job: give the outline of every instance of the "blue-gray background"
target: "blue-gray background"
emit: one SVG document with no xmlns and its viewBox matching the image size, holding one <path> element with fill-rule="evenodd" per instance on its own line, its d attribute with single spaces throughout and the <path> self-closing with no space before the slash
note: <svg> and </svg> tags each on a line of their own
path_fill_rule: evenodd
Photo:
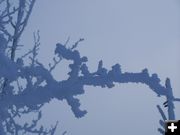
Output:
<svg viewBox="0 0 180 135">
<path fill-rule="evenodd" d="M 20 53 L 28 50 L 33 44 L 33 38 L 32 33 L 36 30 L 40 29 L 41 45 L 38 59 L 47 67 L 49 62 L 51 62 L 54 55 L 55 44 L 59 42 L 64 44 L 69 36 L 70 38 L 69 46 L 80 38 L 85 38 L 85 41 L 79 45 L 78 49 L 81 53 L 89 58 L 88 65 L 91 71 L 97 70 L 98 61 L 102 59 L 104 62 L 104 66 L 110 69 L 113 64 L 118 63 L 120 64 L 124 72 L 140 72 L 143 68 L 148 68 L 150 73 L 158 73 L 164 86 L 165 78 L 170 76 L 175 96 L 180 97 L 180 46 L 180 4 L 179 0 L 50 0 L 38 0 L 35 6 L 30 20 L 22 38 L 21 43 L 26 46 Z M 157 128 L 160 127 L 158 122 L 161 117 L 156 107 L 157 104 L 162 105 L 166 98 L 158 98 L 147 86 L 140 84 L 128 84 L 117 84 L 113 89 L 104 89 L 97 87 L 85 87 L 87 93 L 79 96 L 82 105 L 81 108 L 88 110 L 88 114 L 84 117 L 80 119 L 76 119 L 65 101 L 61 102 L 53 100 L 42 108 L 43 116 L 41 123 L 48 127 L 58 121 L 59 123 L 56 135 L 60 134 L 66 130 L 68 135 L 118 135 L 123 134 L 130 135 L 134 134 L 147 135 L 158 135 Z M 68 61 L 62 61 L 53 73 L 55 78 L 59 80 L 66 79 L 68 70 Z M 180 119 L 180 103 L 175 103 L 177 119 Z"/>
</svg>

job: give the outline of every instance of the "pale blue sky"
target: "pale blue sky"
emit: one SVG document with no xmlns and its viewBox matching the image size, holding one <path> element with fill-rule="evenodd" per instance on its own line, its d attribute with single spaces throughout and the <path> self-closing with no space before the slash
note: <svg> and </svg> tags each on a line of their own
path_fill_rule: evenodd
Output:
<svg viewBox="0 0 180 135">
<path fill-rule="evenodd" d="M 86 55 L 89 59 L 88 65 L 91 71 L 96 70 L 99 60 L 103 59 L 105 67 L 109 68 L 116 63 L 120 64 L 123 71 L 134 72 L 138 72 L 145 68 L 149 69 L 150 73 L 156 73 L 160 76 L 163 85 L 167 76 L 171 78 L 173 90 L 176 96 L 180 98 L 180 63 L 180 2 L 177 0 L 50 0 L 38 0 L 36 4 L 28 25 L 21 41 L 28 46 L 32 46 L 33 37 L 32 34 L 35 30 L 40 30 L 41 40 L 41 45 L 39 58 L 46 66 L 52 59 L 56 43 L 60 42 L 64 43 L 70 35 L 70 43 L 74 43 L 80 38 L 85 38 L 85 41 L 80 44 L 78 48 L 82 55 Z M 161 117 L 156 108 L 156 104 L 161 104 L 166 100 L 163 98 L 158 98 L 147 86 L 134 84 L 125 84 L 121 85 L 117 84 L 113 89 L 106 89 L 90 87 L 86 87 L 86 93 L 80 96 L 82 108 L 87 110 L 88 114 L 84 118 L 76 119 L 65 101 L 59 103 L 56 99 L 43 108 L 43 123 L 49 126 L 58 119 L 60 123 L 56 134 L 58 135 L 67 129 L 67 135 L 112 135 L 125 134 L 130 135 L 135 134 L 158 135 L 157 129 L 159 126 L 158 122 Z M 66 79 L 68 70 L 67 62 L 63 61 L 57 68 L 53 75 L 58 79 Z M 177 119 L 180 119 L 180 103 L 176 103 L 176 109 Z M 133 120 L 129 126 L 125 125 L 131 120 Z M 139 124 L 143 124 L 141 130 Z M 121 101 L 127 101 L 125 104 Z"/>
</svg>

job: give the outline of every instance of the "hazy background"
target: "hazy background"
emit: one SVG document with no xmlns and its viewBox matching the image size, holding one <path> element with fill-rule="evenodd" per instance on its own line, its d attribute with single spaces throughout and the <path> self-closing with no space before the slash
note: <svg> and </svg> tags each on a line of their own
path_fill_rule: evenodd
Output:
<svg viewBox="0 0 180 135">
<path fill-rule="evenodd" d="M 104 67 L 110 69 L 112 65 L 119 63 L 124 72 L 140 72 L 143 68 L 148 68 L 150 73 L 158 73 L 164 86 L 165 78 L 170 76 L 175 96 L 180 97 L 180 62 L 180 4 L 179 0 L 50 0 L 37 0 L 36 4 L 29 22 L 28 26 L 25 31 L 21 41 L 22 44 L 26 45 L 25 49 L 20 52 L 21 53 L 28 50 L 33 44 L 33 32 L 40 29 L 41 45 L 39 56 L 39 60 L 47 66 L 52 60 L 56 42 L 65 43 L 68 37 L 70 37 L 69 47 L 80 38 L 85 38 L 85 41 L 80 44 L 78 48 L 82 56 L 87 56 L 89 60 L 88 65 L 91 71 L 97 70 L 98 61 L 102 59 L 104 63 Z M 48 104 L 43 109 L 43 119 L 41 122 L 48 127 L 53 124 L 58 120 L 59 124 L 56 135 L 59 135 L 66 130 L 68 135 L 118 135 L 123 134 L 130 135 L 134 134 L 147 135 L 159 135 L 156 128 L 160 127 L 158 122 L 161 117 L 156 107 L 157 104 L 162 105 L 165 100 L 164 98 L 158 98 L 147 86 L 140 84 L 132 84 L 117 84 L 113 89 L 104 89 L 97 87 L 85 87 L 86 94 L 78 96 L 82 104 L 81 108 L 87 110 L 88 114 L 84 117 L 80 119 L 75 118 L 69 107 L 65 101 L 61 102 L 54 100 Z M 66 79 L 68 70 L 68 62 L 62 61 L 53 73 L 58 80 Z M 176 103 L 176 113 L 177 119 L 180 119 L 180 103 Z"/>
</svg>

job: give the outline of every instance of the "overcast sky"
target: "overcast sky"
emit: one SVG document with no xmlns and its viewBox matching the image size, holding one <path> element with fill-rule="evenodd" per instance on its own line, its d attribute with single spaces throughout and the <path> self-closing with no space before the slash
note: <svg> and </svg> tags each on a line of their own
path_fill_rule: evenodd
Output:
<svg viewBox="0 0 180 135">
<path fill-rule="evenodd" d="M 81 53 L 81 56 L 87 56 L 89 60 L 88 65 L 91 71 L 96 71 L 99 60 L 103 59 L 104 66 L 110 69 L 113 64 L 120 63 L 123 72 L 140 72 L 143 68 L 148 68 L 150 73 L 157 73 L 161 79 L 164 86 L 166 77 L 170 77 L 175 96 L 180 97 L 180 24 L 180 4 L 179 0 L 50 0 L 38 0 L 36 4 L 28 25 L 22 38 L 21 42 L 27 46 L 24 51 L 32 46 L 33 37 L 32 33 L 37 30 L 40 30 L 41 44 L 39 59 L 47 66 L 52 60 L 56 43 L 65 43 L 68 37 L 70 37 L 69 46 L 80 38 L 86 38 L 79 46 L 78 49 Z M 147 86 L 140 84 L 128 84 L 116 84 L 116 87 L 109 89 L 96 87 L 85 87 L 86 94 L 78 96 L 82 104 L 81 108 L 85 109 L 89 112 L 84 118 L 76 119 L 65 101 L 61 102 L 54 100 L 48 104 L 43 109 L 43 118 L 42 122 L 48 126 L 55 123 L 58 119 L 59 123 L 56 135 L 58 135 L 67 129 L 67 135 L 114 135 L 123 134 L 130 135 L 135 134 L 158 135 L 157 129 L 159 126 L 159 120 L 161 117 L 156 107 L 157 104 L 162 105 L 165 99 L 157 97 Z M 52 74 L 59 80 L 67 78 L 68 66 L 68 62 L 63 61 Z M 177 119 L 180 119 L 180 103 L 176 103 L 176 113 Z"/>
</svg>

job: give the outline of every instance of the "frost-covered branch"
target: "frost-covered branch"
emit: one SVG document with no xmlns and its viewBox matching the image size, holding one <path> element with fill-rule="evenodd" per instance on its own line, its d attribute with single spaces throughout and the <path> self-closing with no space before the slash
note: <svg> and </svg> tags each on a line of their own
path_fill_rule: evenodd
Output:
<svg viewBox="0 0 180 135">
<path fill-rule="evenodd" d="M 17 8 L 12 6 L 12 3 L 11 5 L 10 0 L 6 0 L 1 2 L 6 5 L 3 12 L 1 13 L 0 18 L 0 29 L 2 32 L 4 34 L 8 36 L 8 39 L 6 45 L 12 40 L 10 47 L 10 58 L 13 62 L 15 59 L 15 53 L 17 49 L 20 38 L 26 26 L 31 13 L 35 2 L 35 0 L 30 1 L 30 3 L 27 7 L 26 0 L 19 0 L 18 2 L 18 6 Z M 2 88 L 2 93 L 6 94 L 6 89 L 5 91 L 7 84 L 8 86 L 9 81 L 8 79 L 4 77 L 4 81 L 1 88 Z M 14 30 L 14 32 L 11 32 L 6 29 L 6 25 L 7 25 L 10 24 Z M 16 11 L 17 13 L 17 17 L 16 19 L 14 18 L 15 22 L 14 24 L 13 20 L 13 16 L 16 16 Z M 13 10 L 11 11 L 10 12 L 11 7 L 13 7 Z M 5 18 L 5 22 L 4 20 Z M 7 47 L 6 48 L 7 50 Z"/>
<path fill-rule="evenodd" d="M 14 117 L 10 115 L 8 120 L 5 121 L 6 125 L 5 128 L 6 126 L 6 131 L 9 133 L 17 135 L 22 134 L 30 133 L 32 134 L 47 135 L 54 135 L 58 122 L 57 122 L 55 126 L 54 126 L 49 130 L 43 128 L 43 126 L 42 126 L 38 129 L 36 128 L 38 123 L 38 122 L 41 118 L 42 116 L 40 111 L 38 114 L 38 115 L 37 119 L 32 120 L 32 123 L 30 124 L 26 123 L 23 125 L 21 125 L 15 122 Z"/>
<path fill-rule="evenodd" d="M 15 56 L 15 52 L 17 48 L 19 40 L 27 24 L 28 20 L 30 16 L 34 5 L 36 0 L 32 0 L 27 8 L 26 0 L 19 0 L 18 13 L 16 23 L 14 27 L 14 33 L 11 51 L 11 58 L 14 62 Z"/>
<path fill-rule="evenodd" d="M 61 100 L 65 99 L 70 107 L 71 106 L 72 111 L 77 118 L 83 117 L 87 112 L 86 110 L 80 110 L 80 103 L 78 99 L 74 97 L 78 95 L 85 93 L 84 86 L 88 85 L 91 86 L 98 86 L 103 88 L 106 87 L 110 88 L 114 87 L 114 83 L 141 83 L 147 85 L 154 92 L 159 96 L 165 96 L 167 99 L 168 115 L 168 119 L 175 119 L 174 108 L 174 103 L 173 103 L 175 99 L 173 95 L 171 86 L 170 81 L 167 77 L 164 87 L 160 84 L 160 80 L 156 74 L 149 75 L 148 71 L 149 70 L 145 69 L 138 73 L 127 73 L 129 72 L 122 73 L 120 65 L 116 64 L 109 70 L 103 67 L 103 61 L 101 60 L 98 65 L 97 71 L 93 72 L 90 72 L 86 63 L 88 61 L 87 57 L 81 57 L 79 52 L 76 50 L 67 48 L 63 45 L 57 43 L 55 53 L 58 57 L 74 62 L 71 64 L 69 64 L 70 71 L 68 74 L 69 76 L 67 80 L 58 81 L 54 79 L 50 71 L 43 66 L 42 64 L 38 63 L 33 66 L 26 66 L 22 64 L 15 63 L 2 54 L 2 58 L 6 58 L 6 64 L 8 61 L 11 66 L 7 65 L 7 67 L 13 67 L 11 75 L 8 75 L 9 71 L 1 72 L 0 73 L 0 78 L 5 76 L 9 80 L 9 84 L 14 81 L 19 77 L 23 79 L 27 80 L 27 86 L 23 90 L 17 94 L 13 94 L 13 89 L 15 89 L 8 84 L 8 94 L 5 95 L 0 103 L 0 106 L 4 108 L 16 106 L 18 110 L 19 109 L 24 107 L 28 107 L 31 111 L 40 109 L 38 107 L 43 105 L 49 101 L 54 98 Z M 36 82 L 34 84 L 30 81 L 28 81 L 31 78 L 36 78 Z M 41 82 L 45 82 L 45 85 L 41 85 L 41 83 L 37 83 L 39 79 Z M 160 114 L 164 117 L 164 115 L 159 107 Z M 19 59 L 23 62 L 20 63 L 24 63 L 22 59 Z M 3 120 L 6 120 L 6 116 Z"/>
<path fill-rule="evenodd" d="M 174 101 L 180 101 L 180 99 L 174 97 L 170 79 L 167 78 L 164 85 L 161 85 L 160 81 L 161 81 L 157 74 L 149 74 L 147 69 L 144 69 L 138 73 L 124 72 L 121 71 L 121 66 L 118 64 L 113 65 L 111 69 L 106 69 L 103 65 L 103 60 L 99 61 L 96 71 L 90 72 L 87 65 L 88 59 L 86 56 L 81 56 L 78 50 L 76 50 L 79 43 L 85 39 L 79 39 L 75 44 L 68 48 L 66 45 L 69 40 L 69 37 L 64 46 L 58 42 L 54 53 L 56 56 L 53 60 L 54 64 L 50 65 L 48 70 L 42 63 L 38 61 L 37 57 L 40 44 L 40 39 L 39 32 L 34 33 L 34 47 L 21 57 L 16 59 L 16 51 L 20 45 L 19 46 L 19 41 L 29 19 L 31 13 L 34 6 L 35 0 L 18 0 L 18 7 L 14 7 L 9 0 L 1 0 L 0 4 L 6 4 L 5 8 L 0 13 L 0 86 L 0 134 L 4 135 L 8 132 L 13 135 L 19 134 L 19 132 L 43 135 L 49 134 L 53 135 L 57 126 L 57 124 L 49 130 L 47 130 L 42 127 L 37 129 L 37 124 L 41 117 L 40 109 L 44 104 L 49 102 L 53 99 L 66 100 L 76 118 L 81 118 L 88 112 L 85 110 L 80 110 L 81 105 L 79 99 L 75 97 L 78 95 L 84 94 L 85 90 L 85 86 L 95 86 L 111 88 L 115 86 L 115 84 L 136 83 L 140 83 L 149 87 L 158 97 L 162 96 L 166 97 L 166 101 L 163 106 L 168 108 L 168 116 L 166 116 L 162 108 L 158 105 L 157 108 L 163 119 L 159 121 L 160 125 L 163 126 L 165 120 L 168 119 L 175 120 L 174 105 Z M 62 59 L 70 61 L 69 67 L 70 71 L 66 80 L 57 80 L 53 77 L 52 72 L 57 66 Z M 16 123 L 15 118 L 28 113 L 34 112 L 34 111 L 38 113 L 38 118 L 30 124 L 27 123 L 23 125 Z M 24 58 L 28 55 L 31 61 L 30 65 L 24 65 Z M 13 32 L 7 30 L 7 25 L 9 25 L 13 28 Z M 19 80 L 22 80 L 26 82 L 24 87 L 20 84 Z M 163 134 L 165 129 L 159 128 L 158 131 Z M 6 54 L 10 46 L 10 55 Z M 66 135 L 66 132 L 62 133 Z"/>
</svg>

